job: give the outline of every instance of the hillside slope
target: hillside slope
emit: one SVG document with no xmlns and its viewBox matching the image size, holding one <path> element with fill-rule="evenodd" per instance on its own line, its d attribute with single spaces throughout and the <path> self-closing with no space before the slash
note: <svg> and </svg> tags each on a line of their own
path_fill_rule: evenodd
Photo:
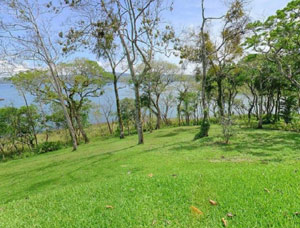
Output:
<svg viewBox="0 0 300 228">
<path fill-rule="evenodd" d="M 66 149 L 25 159 L 15 160 L 0 164 L 0 227 L 142 227 L 222 227 L 221 219 L 226 218 L 229 227 L 300 227 L 300 215 L 294 214 L 300 210 L 300 136 L 295 133 L 261 130 L 239 129 L 229 145 L 221 144 L 220 127 L 212 126 L 211 137 L 196 141 L 192 140 L 198 129 L 194 127 L 185 127 L 164 129 L 145 135 L 145 145 L 136 145 L 136 135 L 122 140 L 115 138 L 105 139 L 94 139 L 89 145 L 81 145 L 77 153 Z M 201 210 L 204 215 L 196 215 L 190 211 L 191 205 Z M 217 201 L 217 206 L 210 205 L 209 200 Z M 232 213 L 234 217 L 227 217 L 226 213 Z"/>
</svg>

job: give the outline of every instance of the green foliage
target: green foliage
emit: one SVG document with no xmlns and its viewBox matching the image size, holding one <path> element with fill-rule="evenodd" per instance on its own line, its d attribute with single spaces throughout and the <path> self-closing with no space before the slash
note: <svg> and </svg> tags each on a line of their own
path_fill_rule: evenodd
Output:
<svg viewBox="0 0 300 228">
<path fill-rule="evenodd" d="M 135 99 L 125 98 L 121 100 L 120 103 L 121 114 L 123 122 L 126 127 L 128 131 L 128 135 L 130 132 L 130 128 L 133 123 L 134 123 L 135 119 Z"/>
<path fill-rule="evenodd" d="M 283 97 L 281 102 L 280 103 L 280 116 L 282 117 L 286 124 L 288 124 L 292 122 L 294 112 L 297 110 L 298 106 L 298 101 L 296 96 L 294 95 L 289 95 L 291 96 Z"/>
<path fill-rule="evenodd" d="M 208 136 L 208 133 L 210 128 L 210 124 L 209 120 L 205 121 L 202 120 L 201 123 L 200 127 L 200 131 L 195 135 L 194 140 L 200 139 Z"/>
<path fill-rule="evenodd" d="M 221 118 L 222 134 L 223 132 L 224 141 L 227 145 L 228 144 L 230 139 L 233 135 L 234 134 L 233 123 L 231 116 L 227 117 L 229 116 L 225 116 Z"/>
<path fill-rule="evenodd" d="M 39 154 L 55 151 L 63 148 L 63 146 L 64 146 L 62 142 L 58 141 L 56 142 L 45 142 L 38 144 L 38 146 L 34 149 L 34 153 L 35 152 Z"/>
<path fill-rule="evenodd" d="M 0 151 L 3 155 L 9 151 L 8 155 L 9 154 L 17 153 L 24 151 L 24 147 L 28 147 L 29 149 L 33 149 L 36 145 L 35 137 L 36 137 L 37 130 L 39 126 L 40 121 L 40 117 L 35 106 L 32 105 L 27 107 L 23 106 L 19 108 L 12 107 L 8 107 L 0 108 L 0 142 L 3 146 L 0 147 Z"/>
</svg>

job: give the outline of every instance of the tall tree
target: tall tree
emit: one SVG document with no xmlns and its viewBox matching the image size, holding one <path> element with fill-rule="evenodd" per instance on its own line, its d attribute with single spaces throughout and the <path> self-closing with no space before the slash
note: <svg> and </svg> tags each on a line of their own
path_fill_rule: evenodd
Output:
<svg viewBox="0 0 300 228">
<path fill-rule="evenodd" d="M 251 48 L 258 53 L 264 54 L 268 60 L 277 64 L 280 73 L 300 89 L 300 77 L 299 60 L 300 62 L 299 53 L 299 32 L 300 24 L 299 20 L 300 8 L 300 0 L 292 0 L 284 9 L 276 11 L 276 15 L 271 16 L 264 22 L 257 21 L 248 25 L 248 29 L 252 31 L 253 35 L 247 39 L 248 48 Z"/>
<path fill-rule="evenodd" d="M 49 72 L 48 76 L 56 93 L 58 96 L 67 124 L 73 145 L 73 150 L 77 150 L 77 141 L 75 131 L 72 124 L 71 119 L 66 107 L 65 101 L 63 97 L 62 87 L 57 70 L 57 61 L 59 60 L 60 54 L 55 41 L 55 37 L 52 36 L 50 29 L 49 20 L 54 16 L 48 14 L 45 6 L 37 1 L 21 0 L 0 0 L 1 8 L 6 11 L 6 15 L 1 17 L 0 28 L 2 31 L 2 40 L 7 47 L 7 51 L 12 57 L 24 60 L 31 63 L 38 63 L 48 68 Z"/>
<path fill-rule="evenodd" d="M 144 143 L 142 117 L 141 113 L 140 92 L 140 86 L 143 79 L 151 69 L 151 65 L 156 52 L 162 52 L 167 50 L 168 45 L 168 41 L 174 38 L 174 33 L 169 26 L 166 27 L 165 32 L 162 32 L 161 21 L 161 12 L 170 8 L 165 5 L 163 0 L 127 0 L 123 1 L 119 0 L 113 0 L 89 1 L 81 0 L 74 2 L 72 1 L 71 5 L 76 5 L 76 7 L 87 4 L 93 5 L 95 9 L 98 9 L 99 15 L 98 13 L 99 18 L 97 24 L 97 37 L 105 36 L 105 32 L 110 28 L 114 35 L 110 38 L 117 39 L 117 43 L 121 46 L 125 54 L 126 63 L 128 67 L 134 87 L 136 113 L 136 124 L 138 135 L 138 144 Z M 141 74 L 137 74 L 135 66 L 141 63 L 145 64 Z"/>
<path fill-rule="evenodd" d="M 161 105 L 161 98 L 163 94 L 168 88 L 174 82 L 179 71 L 179 69 L 176 65 L 169 63 L 165 61 L 153 61 L 151 70 L 148 74 L 144 79 L 142 83 L 142 88 L 145 93 L 148 94 L 149 106 L 156 117 L 156 129 L 160 129 L 161 125 L 162 118 Z"/>
<path fill-rule="evenodd" d="M 201 0 L 201 8 L 202 22 L 200 27 L 200 31 L 191 34 L 191 38 L 188 42 L 179 47 L 181 54 L 181 58 L 197 64 L 197 68 L 196 71 L 199 76 L 202 88 L 201 89 L 201 101 L 203 112 L 203 117 L 200 132 L 195 137 L 195 139 L 208 136 L 210 126 L 209 119 L 209 109 L 207 93 L 209 87 L 208 78 L 208 70 L 211 65 L 214 69 L 217 76 L 217 80 L 219 88 L 219 92 L 218 103 L 221 115 L 224 115 L 223 99 L 222 82 L 225 73 L 223 70 L 230 59 L 231 61 L 240 53 L 241 49 L 239 46 L 241 41 L 241 35 L 244 31 L 247 20 L 247 18 L 244 13 L 244 0 L 235 0 L 231 3 L 229 8 L 225 15 L 218 17 L 207 17 L 205 13 L 205 0 Z M 213 42 L 207 28 L 207 22 L 214 20 L 220 20 L 223 19 L 224 23 L 221 33 L 221 43 Z"/>
<path fill-rule="evenodd" d="M 103 69 L 97 62 L 84 59 L 75 59 L 74 61 L 67 63 L 61 63 L 57 65 L 57 71 L 59 76 L 59 80 L 62 87 L 62 93 L 71 121 L 73 128 L 78 129 L 81 135 L 82 135 L 86 144 L 89 140 L 87 134 L 84 129 L 84 126 L 82 122 L 82 117 L 86 107 L 89 105 L 89 97 L 98 97 L 103 94 L 103 87 L 107 82 L 111 81 L 111 74 L 106 73 Z M 60 100 L 57 94 L 51 85 L 51 83 L 47 77 L 48 71 L 40 71 L 29 71 L 18 73 L 12 77 L 12 82 L 19 87 L 20 87 L 34 96 L 36 101 L 43 101 L 43 103 L 60 103 Z"/>
</svg>

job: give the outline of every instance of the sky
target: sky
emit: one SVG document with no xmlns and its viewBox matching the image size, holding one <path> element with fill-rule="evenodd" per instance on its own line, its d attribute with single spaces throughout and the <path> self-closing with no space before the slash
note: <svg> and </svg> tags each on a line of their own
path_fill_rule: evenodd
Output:
<svg viewBox="0 0 300 228">
<path fill-rule="evenodd" d="M 165 13 L 164 18 L 166 21 L 171 23 L 175 28 L 177 32 L 183 31 L 189 28 L 195 28 L 200 26 L 202 18 L 201 11 L 201 0 L 174 0 L 174 7 L 173 12 Z M 247 0 L 246 10 L 249 14 L 251 21 L 261 20 L 265 20 L 269 16 L 275 14 L 277 10 L 285 7 L 291 0 Z M 228 7 L 228 0 L 205 0 L 205 10 L 206 16 L 211 17 L 219 17 L 225 14 Z M 218 25 L 220 26 L 220 23 L 217 22 L 207 27 L 212 33 L 212 37 L 217 34 L 219 30 Z M 179 63 L 179 59 L 175 57 L 171 57 L 167 60 L 175 63 Z M 191 74 L 193 71 L 194 66 L 188 66 L 186 73 Z"/>
<path fill-rule="evenodd" d="M 172 13 L 166 15 L 171 22 L 177 27 L 182 27 L 194 25 L 196 26 L 201 24 L 201 0 L 174 0 L 174 9 Z M 247 9 L 249 12 L 252 20 L 261 20 L 275 13 L 279 9 L 285 7 L 290 0 L 248 0 Z M 206 0 L 205 5 L 207 16 L 219 16 L 225 13 L 227 7 L 226 0 Z"/>
<path fill-rule="evenodd" d="M 200 26 L 201 22 L 201 0 L 174 0 L 173 11 L 171 12 L 165 12 L 163 16 L 164 21 L 169 22 L 175 29 L 178 32 L 184 31 L 184 29 Z M 248 2 L 247 7 L 251 20 L 264 20 L 269 16 L 274 14 L 278 9 L 285 7 L 290 0 L 247 0 Z M 217 17 L 224 14 L 228 5 L 225 4 L 227 0 L 205 0 L 206 16 Z M 73 56 L 80 57 L 85 57 L 96 61 L 95 55 L 87 51 L 85 52 L 79 52 Z M 169 57 L 167 60 L 174 63 L 178 63 L 179 59 L 175 57 Z M 217 30 L 219 24 L 211 24 L 209 30 Z M 103 66 L 108 65 L 103 62 L 99 63 Z M 217 31 L 212 31 L 213 35 Z M 189 71 L 193 71 L 190 68 Z M 67 19 L 67 15 L 63 15 L 66 16 Z"/>
</svg>

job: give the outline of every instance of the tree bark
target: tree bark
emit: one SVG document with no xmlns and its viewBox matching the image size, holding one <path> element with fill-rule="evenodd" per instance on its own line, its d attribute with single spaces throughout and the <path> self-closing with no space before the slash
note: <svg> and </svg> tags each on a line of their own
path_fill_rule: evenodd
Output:
<svg viewBox="0 0 300 228">
<path fill-rule="evenodd" d="M 157 118 L 156 125 L 156 129 L 160 129 L 161 127 L 161 111 L 157 100 L 156 106 L 157 112 L 157 116 L 156 114 Z"/>
<path fill-rule="evenodd" d="M 106 120 L 109 131 L 109 132 L 112 136 L 113 132 L 112 127 L 111 127 L 109 119 L 106 117 Z"/>
<path fill-rule="evenodd" d="M 258 129 L 262 129 L 263 128 L 262 124 L 263 126 L 263 97 L 264 96 L 260 95 L 259 110 L 259 116 Z"/>
<path fill-rule="evenodd" d="M 144 142 L 143 130 L 141 112 L 140 96 L 139 91 L 139 83 L 137 77 L 136 79 L 136 75 L 133 64 L 133 61 L 130 56 L 130 52 L 124 39 L 123 35 L 119 30 L 118 33 L 123 47 L 125 51 L 128 65 L 134 85 L 135 99 L 135 109 L 136 107 L 135 119 L 138 136 L 138 144 L 143 144 Z"/>
<path fill-rule="evenodd" d="M 178 125 L 181 126 L 181 100 L 177 106 L 178 122 Z"/>
<path fill-rule="evenodd" d="M 139 84 L 137 81 L 134 85 L 135 97 L 135 105 L 136 109 L 135 118 L 136 125 L 138 136 L 138 144 L 142 144 L 144 143 L 143 128 L 142 121 L 141 108 L 140 97 L 139 88 Z"/>
<path fill-rule="evenodd" d="M 280 99 L 281 93 L 280 88 L 278 88 L 276 101 L 275 110 L 275 122 L 279 121 L 280 106 Z"/>
<path fill-rule="evenodd" d="M 206 86 L 207 80 L 207 52 L 206 48 L 204 28 L 205 28 L 206 20 L 204 13 L 205 13 L 204 4 L 204 0 L 202 0 L 202 18 L 201 35 L 202 43 L 201 41 L 202 57 L 202 87 L 201 94 L 202 102 L 203 116 L 203 120 L 202 120 L 200 133 L 198 137 L 206 137 L 208 136 L 209 126 L 209 113 L 206 95 L 206 90 L 207 84 Z"/>
<path fill-rule="evenodd" d="M 77 140 L 75 131 L 70 117 L 66 107 L 62 92 L 56 69 L 54 65 L 54 64 L 49 62 L 49 66 L 52 78 L 60 101 L 63 111 L 67 124 L 68 128 L 72 141 L 73 147 L 73 151 L 77 150 Z"/>
<path fill-rule="evenodd" d="M 25 103 L 27 110 L 27 116 L 29 120 L 29 123 L 32 129 L 32 132 L 34 137 L 35 145 L 39 144 L 38 143 L 37 135 L 36 130 L 34 124 L 34 119 L 33 121 L 32 116 L 30 112 L 28 102 L 26 97 L 23 91 L 21 89 L 20 91 L 21 93 Z"/>
<path fill-rule="evenodd" d="M 86 144 L 89 143 L 89 139 L 85 131 L 80 118 L 80 115 L 77 110 L 74 110 L 74 116 L 75 118 L 80 132 L 83 137 Z"/>
<path fill-rule="evenodd" d="M 221 118 L 224 117 L 224 108 L 223 103 L 224 105 L 223 98 L 222 82 L 223 81 L 219 78 L 217 81 L 218 91 L 218 95 L 217 102 L 219 109 L 219 113 Z"/>
<path fill-rule="evenodd" d="M 114 84 L 113 82 L 114 86 L 114 89 L 116 101 L 117 113 L 119 126 L 120 134 L 120 139 L 123 139 L 124 137 L 124 127 L 121 113 L 120 102 L 118 88 L 117 84 L 118 80 L 115 70 L 113 68 Z"/>
</svg>

